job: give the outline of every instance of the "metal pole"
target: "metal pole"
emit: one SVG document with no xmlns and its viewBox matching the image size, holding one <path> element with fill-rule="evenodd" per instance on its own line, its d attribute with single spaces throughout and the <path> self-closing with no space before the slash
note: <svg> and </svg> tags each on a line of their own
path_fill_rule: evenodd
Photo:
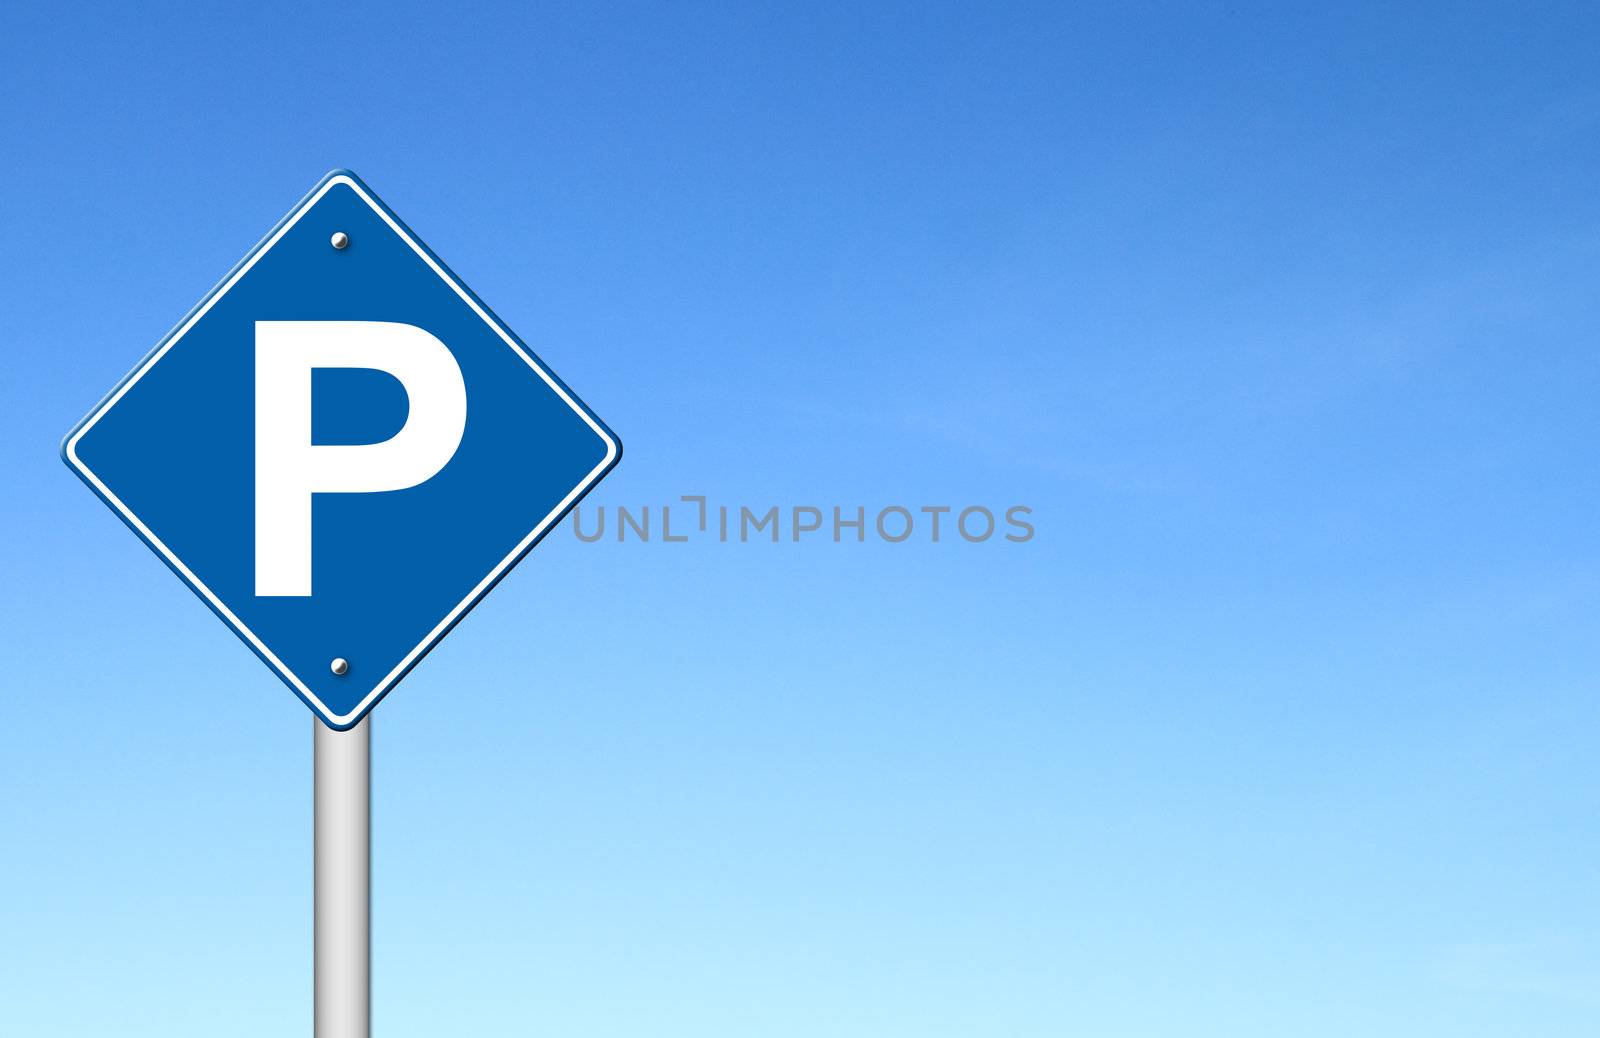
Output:
<svg viewBox="0 0 1600 1038">
<path fill-rule="evenodd" d="M 348 732 L 334 731 L 314 717 L 314 1038 L 370 1038 L 370 716 Z"/>
</svg>

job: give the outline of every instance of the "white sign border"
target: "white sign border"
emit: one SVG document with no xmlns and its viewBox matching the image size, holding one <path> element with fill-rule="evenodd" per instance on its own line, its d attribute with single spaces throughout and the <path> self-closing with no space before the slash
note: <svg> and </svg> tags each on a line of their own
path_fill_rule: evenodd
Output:
<svg viewBox="0 0 1600 1038">
<path fill-rule="evenodd" d="M 519 342 L 373 197 L 353 174 L 340 170 L 327 176 L 217 288 L 81 422 L 63 443 L 62 457 L 150 544 L 271 667 L 303 697 L 330 726 L 341 730 L 353 727 L 394 684 L 456 623 L 574 502 L 595 485 L 618 460 L 621 445 Z M 327 192 L 340 185 L 350 188 L 590 427 L 606 446 L 606 456 L 426 636 L 345 715 L 334 714 L 290 668 L 279 659 L 77 455 L 77 443 L 283 237 Z"/>
</svg>

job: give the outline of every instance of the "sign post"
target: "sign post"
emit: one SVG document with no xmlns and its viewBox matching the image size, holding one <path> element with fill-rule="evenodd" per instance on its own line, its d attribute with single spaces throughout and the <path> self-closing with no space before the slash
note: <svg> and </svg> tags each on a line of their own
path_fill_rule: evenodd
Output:
<svg viewBox="0 0 1600 1038">
<path fill-rule="evenodd" d="M 315 1023 L 317 1038 L 366 1038 L 370 1016 L 370 710 L 620 461 L 621 443 L 609 429 L 355 174 L 339 169 L 325 176 L 63 440 L 62 457 L 69 466 L 315 714 Z M 203 717 L 207 703 L 187 701 L 180 706 Z"/>
<path fill-rule="evenodd" d="M 344 733 L 330 729 L 319 719 L 313 717 L 314 737 L 314 1038 L 368 1038 L 370 1031 L 370 773 L 371 717 Z"/>
</svg>

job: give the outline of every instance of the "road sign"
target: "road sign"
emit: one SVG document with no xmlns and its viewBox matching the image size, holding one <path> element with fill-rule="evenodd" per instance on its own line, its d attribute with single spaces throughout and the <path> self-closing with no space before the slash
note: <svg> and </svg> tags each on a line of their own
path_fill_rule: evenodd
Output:
<svg viewBox="0 0 1600 1038">
<path fill-rule="evenodd" d="M 326 176 L 64 440 L 63 459 L 331 728 L 350 729 L 618 462 L 622 447 L 610 430 L 353 174 L 338 170 Z"/>
</svg>

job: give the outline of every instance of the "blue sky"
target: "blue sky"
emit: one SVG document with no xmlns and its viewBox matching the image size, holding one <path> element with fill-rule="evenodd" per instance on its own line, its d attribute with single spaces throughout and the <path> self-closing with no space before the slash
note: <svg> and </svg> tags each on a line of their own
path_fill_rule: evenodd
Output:
<svg viewBox="0 0 1600 1038">
<path fill-rule="evenodd" d="M 58 462 L 57 440 L 329 167 L 351 166 L 621 434 L 628 454 L 593 502 L 653 507 L 691 493 L 734 505 L 1030 505 L 1039 533 L 1030 543 L 585 544 L 556 533 L 383 704 L 375 718 L 375 1021 L 383 1035 L 1138 1036 L 1587 1036 L 1600 1009 L 1595 646 L 1600 643 L 1600 557 L 1593 545 L 1600 377 L 1600 94 L 1594 13 L 1579 6 L 1114 5 L 626 6 L 10 5 L 0 12 L 0 237 L 7 361 L 0 383 L 2 712 L 0 741 L 0 1032 L 35 1035 L 278 1035 L 310 1029 L 310 720 L 304 708 Z"/>
</svg>

